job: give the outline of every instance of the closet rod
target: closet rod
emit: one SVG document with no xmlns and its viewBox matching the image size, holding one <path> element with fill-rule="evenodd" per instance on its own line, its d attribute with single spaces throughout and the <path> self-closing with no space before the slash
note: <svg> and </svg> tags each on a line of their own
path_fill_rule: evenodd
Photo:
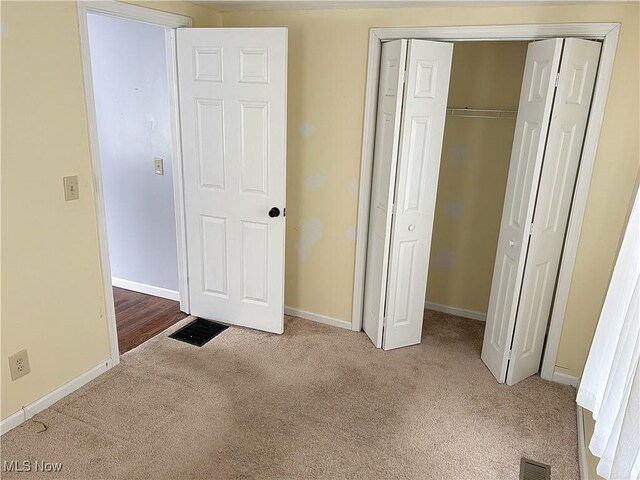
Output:
<svg viewBox="0 0 640 480">
<path fill-rule="evenodd" d="M 516 118 L 517 110 L 482 109 L 462 108 L 447 108 L 447 115 L 460 117 L 481 118 L 492 118 L 496 119 L 503 118 Z"/>
</svg>

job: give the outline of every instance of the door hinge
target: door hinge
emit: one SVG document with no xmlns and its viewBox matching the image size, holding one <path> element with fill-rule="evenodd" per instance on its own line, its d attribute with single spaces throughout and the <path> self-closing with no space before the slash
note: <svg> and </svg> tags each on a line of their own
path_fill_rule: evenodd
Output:
<svg viewBox="0 0 640 480">
<path fill-rule="evenodd" d="M 557 88 L 559 84 L 560 75 L 559 71 L 556 76 L 555 83 L 555 88 Z"/>
<path fill-rule="evenodd" d="M 508 360 L 511 360 L 512 356 L 512 351 L 511 349 L 508 353 Z"/>
<path fill-rule="evenodd" d="M 529 236 L 531 236 L 533 232 L 533 224 L 530 224 L 529 232 Z"/>
<path fill-rule="evenodd" d="M 405 84 L 406 82 L 407 74 L 407 70 L 403 70 L 402 73 L 402 83 Z"/>
</svg>

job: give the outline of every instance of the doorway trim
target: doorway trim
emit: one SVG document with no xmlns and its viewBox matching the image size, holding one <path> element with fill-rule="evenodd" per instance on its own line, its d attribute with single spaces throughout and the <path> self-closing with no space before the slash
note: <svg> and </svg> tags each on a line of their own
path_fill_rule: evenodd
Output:
<svg viewBox="0 0 640 480">
<path fill-rule="evenodd" d="M 111 0 L 102 1 L 78 1 L 77 6 L 82 65 L 91 159 L 98 239 L 110 356 L 113 366 L 117 365 L 120 360 L 109 254 L 102 174 L 99 151 L 98 134 L 89 43 L 87 14 L 92 13 L 156 25 L 165 28 L 165 49 L 166 53 L 171 136 L 171 148 L 174 164 L 173 179 L 180 303 L 181 310 L 189 313 L 186 254 L 186 241 L 184 225 L 184 214 L 181 147 L 178 105 L 175 29 L 181 27 L 192 27 L 192 18 Z"/>
<path fill-rule="evenodd" d="M 380 54 L 383 42 L 404 38 L 447 41 L 530 41 L 561 37 L 583 38 L 603 41 L 600 60 L 585 137 L 558 277 L 558 281 L 543 358 L 541 373 L 543 379 L 558 381 L 562 379 L 554 374 L 558 350 L 586 205 L 606 104 L 620 28 L 620 23 L 569 23 L 565 24 L 535 24 L 484 26 L 394 28 L 371 28 L 369 34 L 369 42 L 362 145 L 356 239 L 355 275 L 352 314 L 352 330 L 360 331 L 362 326 L 371 186 L 373 170 L 373 161 Z"/>
</svg>

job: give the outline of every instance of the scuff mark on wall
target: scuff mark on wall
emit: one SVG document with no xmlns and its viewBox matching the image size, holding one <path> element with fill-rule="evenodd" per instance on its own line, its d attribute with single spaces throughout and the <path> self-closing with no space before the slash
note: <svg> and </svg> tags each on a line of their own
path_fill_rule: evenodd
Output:
<svg viewBox="0 0 640 480">
<path fill-rule="evenodd" d="M 324 186 L 326 180 L 325 176 L 321 175 L 312 175 L 305 178 L 304 186 L 305 190 L 310 191 L 315 190 L 323 186 Z"/>
<path fill-rule="evenodd" d="M 441 270 L 450 270 L 453 268 L 455 261 L 454 255 L 451 249 L 447 248 L 441 248 L 436 254 L 435 263 L 437 268 Z"/>
<path fill-rule="evenodd" d="M 321 239 L 323 230 L 323 223 L 317 218 L 309 218 L 304 222 L 300 236 L 300 239 L 295 243 L 295 247 L 298 253 L 298 257 L 301 261 L 306 259 L 310 255 L 312 247 Z"/>
<path fill-rule="evenodd" d="M 355 225 L 349 225 L 346 229 L 345 234 L 348 240 L 353 241 L 355 240 L 356 234 L 356 230 Z"/>
<path fill-rule="evenodd" d="M 463 203 L 459 200 L 455 200 L 450 202 L 445 206 L 444 211 L 446 217 L 453 220 L 458 219 L 463 215 L 464 211 L 464 207 Z"/>
<path fill-rule="evenodd" d="M 306 123 L 301 123 L 298 128 L 298 131 L 300 135 L 307 137 L 313 136 L 314 135 L 316 131 L 316 127 L 314 125 Z"/>
<path fill-rule="evenodd" d="M 460 165 L 466 162 L 467 158 L 468 146 L 465 144 L 460 143 L 456 143 L 449 148 L 448 156 L 449 160 L 452 165 Z"/>
</svg>

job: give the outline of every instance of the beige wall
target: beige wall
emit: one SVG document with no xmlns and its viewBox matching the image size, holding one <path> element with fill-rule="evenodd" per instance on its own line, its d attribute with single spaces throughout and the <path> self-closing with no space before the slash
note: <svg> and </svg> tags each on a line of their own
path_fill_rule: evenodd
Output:
<svg viewBox="0 0 640 480">
<path fill-rule="evenodd" d="M 515 118 L 499 119 L 470 118 L 447 116 L 446 120 L 437 197 L 427 291 L 427 300 L 434 303 L 483 313 L 487 312 L 494 263 L 515 126 Z M 452 107 L 517 110 L 528 42 L 457 42 L 454 48 L 448 105 Z"/>
<path fill-rule="evenodd" d="M 94 367 L 109 357 L 109 353 L 95 213 L 76 8 L 75 2 L 1 2 L 2 41 L 1 132 L 2 136 L 1 207 L 2 222 L 1 349 L 1 414 L 4 418 Z M 181 2 L 164 2 L 154 7 L 194 17 L 195 25 L 219 25 L 221 16 L 209 9 Z M 28 350 L 32 373 L 15 381 L 11 381 L 6 357 L 24 348 Z M 71 202 L 63 201 L 62 180 L 63 175 L 79 175 L 80 200 Z"/>
<path fill-rule="evenodd" d="M 557 363 L 560 370 L 577 376 L 581 374 L 607 287 L 639 165 L 639 57 L 639 4 L 599 4 L 595 5 L 399 9 L 236 12 L 223 13 L 223 26 L 285 26 L 289 28 L 289 117 L 286 282 L 286 303 L 290 306 L 350 321 L 354 272 L 354 244 L 352 232 L 356 221 L 357 201 L 353 185 L 359 174 L 368 34 L 370 27 L 587 22 L 622 22 L 622 27 L 612 82 L 575 269 Z M 305 182 L 313 175 L 322 175 L 324 182 L 318 189 L 305 188 Z M 306 137 L 298 132 L 302 124 L 313 125 L 314 134 Z"/>
</svg>

